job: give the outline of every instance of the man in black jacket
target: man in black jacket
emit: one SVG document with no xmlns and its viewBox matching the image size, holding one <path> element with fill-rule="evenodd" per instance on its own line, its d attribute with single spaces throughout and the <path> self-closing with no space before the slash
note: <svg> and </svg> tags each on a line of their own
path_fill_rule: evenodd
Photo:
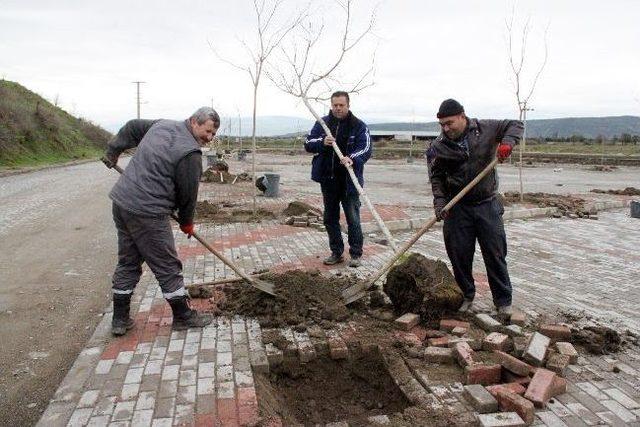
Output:
<svg viewBox="0 0 640 427">
<path fill-rule="evenodd" d="M 206 326 L 213 319 L 201 315 L 189 307 L 182 274 L 182 265 L 177 255 L 169 217 L 176 209 L 181 231 L 190 236 L 194 233 L 193 219 L 202 167 L 201 147 L 211 141 L 220 124 L 219 116 L 212 108 L 201 107 L 189 119 L 182 121 L 160 120 L 130 120 L 109 143 L 103 162 L 109 167 L 113 167 L 124 150 L 137 147 L 136 152 L 108 196 L 113 200 L 112 212 L 118 235 L 118 263 L 112 279 L 113 305 L 112 334 L 122 335 L 135 324 L 129 314 L 131 297 L 142 272 L 142 263 L 146 262 L 159 282 L 164 297 L 172 308 L 174 329 Z"/>
<path fill-rule="evenodd" d="M 445 205 L 497 156 L 501 162 L 510 156 L 513 147 L 521 139 L 524 128 L 522 122 L 514 120 L 480 120 L 467 117 L 461 104 L 452 99 L 443 101 L 437 114 L 442 130 L 441 135 L 432 143 L 427 152 L 430 179 L 433 193 L 435 214 L 439 221 L 444 219 L 443 231 L 446 250 L 451 262 L 456 280 L 464 295 L 464 301 L 460 311 L 470 310 L 475 294 L 475 287 L 472 270 L 476 239 L 480 245 L 494 302 L 499 315 L 511 316 L 512 288 L 506 264 L 507 245 L 502 216 L 504 209 L 497 196 L 498 178 L 495 169 L 486 176 L 449 211 L 444 210 Z"/>
</svg>

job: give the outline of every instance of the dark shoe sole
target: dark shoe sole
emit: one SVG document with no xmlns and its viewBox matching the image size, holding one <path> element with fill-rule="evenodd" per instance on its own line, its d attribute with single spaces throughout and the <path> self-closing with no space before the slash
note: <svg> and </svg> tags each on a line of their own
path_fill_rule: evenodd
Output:
<svg viewBox="0 0 640 427">
<path fill-rule="evenodd" d="M 349 267 L 353 268 L 357 268 L 362 266 L 362 262 L 358 260 L 358 261 L 354 263 L 353 260 L 348 263 Z"/>
<path fill-rule="evenodd" d="M 201 328 L 211 324 L 213 320 L 211 316 L 207 316 L 199 315 L 197 319 L 184 322 L 185 321 L 174 321 L 172 325 L 172 330 L 185 330 L 191 328 Z"/>
<path fill-rule="evenodd" d="M 342 258 L 340 258 L 334 262 L 329 262 L 325 260 L 323 262 L 324 265 L 333 265 L 337 264 L 342 263 L 344 262 L 344 258 L 340 257 Z"/>
</svg>

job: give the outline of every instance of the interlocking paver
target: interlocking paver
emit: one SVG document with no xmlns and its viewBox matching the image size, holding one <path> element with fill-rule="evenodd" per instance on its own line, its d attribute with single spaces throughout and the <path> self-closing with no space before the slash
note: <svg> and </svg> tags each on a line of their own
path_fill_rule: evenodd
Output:
<svg viewBox="0 0 640 427">
<path fill-rule="evenodd" d="M 120 422 L 144 425 L 166 425 L 248 420 L 256 416 L 257 408 L 252 370 L 266 371 L 276 355 L 262 343 L 260 327 L 254 319 L 217 317 L 213 324 L 201 330 L 171 331 L 171 312 L 151 274 L 146 270 L 134 296 L 135 328 L 124 338 L 98 337 L 82 351 L 70 373 L 41 420 L 41 426 L 54 415 L 79 424 L 107 425 Z M 514 303 L 532 322 L 543 314 L 566 310 L 581 310 L 596 319 L 640 333 L 636 303 L 640 298 L 637 280 L 640 275 L 640 259 L 636 243 L 640 238 L 637 221 L 630 218 L 624 210 L 600 212 L 598 221 L 559 219 L 512 220 L 505 223 L 509 246 L 508 262 L 514 288 Z M 569 391 L 537 413 L 535 424 L 562 425 L 638 422 L 640 355 L 635 348 L 623 353 L 608 358 L 580 355 L 578 363 L 568 368 Z M 265 221 L 260 224 L 199 225 L 198 231 L 226 255 L 232 256 L 246 272 L 264 268 L 281 271 L 291 268 L 316 268 L 329 275 L 345 268 L 321 265 L 322 256 L 328 252 L 326 234 L 312 229 L 285 226 L 274 221 Z M 176 231 L 177 248 L 184 265 L 185 282 L 194 283 L 233 276 L 233 272 L 196 243 Z M 379 208 L 379 212 L 386 220 L 431 215 L 422 207 L 430 204 L 426 196 L 417 203 L 420 208 L 410 206 L 412 197 L 397 204 L 396 194 L 372 192 L 372 198 Z M 366 240 L 363 267 L 348 271 L 364 278 L 385 263 L 391 253 L 389 248 L 374 244 Z M 420 238 L 412 250 L 447 261 L 440 227 Z M 448 405 L 461 413 L 473 410 L 463 401 L 461 388 L 443 387 L 441 394 L 430 394 L 434 405 Z M 285 196 L 273 201 L 259 198 L 261 204 L 284 207 L 289 200 L 302 198 L 319 204 L 318 190 L 310 184 L 294 191 L 285 189 Z M 222 200 L 234 192 L 245 192 L 238 200 L 250 200 L 251 192 L 244 187 L 202 185 L 200 197 Z M 474 263 L 479 308 L 489 308 L 491 303 L 486 274 L 479 255 Z M 315 338 L 291 333 L 296 355 L 303 355 L 306 341 L 314 351 L 321 353 L 322 347 Z M 400 244 L 412 236 L 412 232 L 400 232 L 394 236 Z M 97 331 L 109 331 L 106 317 Z M 368 221 L 371 215 L 363 208 L 363 220 Z M 332 339 L 345 342 L 339 334 Z"/>
</svg>

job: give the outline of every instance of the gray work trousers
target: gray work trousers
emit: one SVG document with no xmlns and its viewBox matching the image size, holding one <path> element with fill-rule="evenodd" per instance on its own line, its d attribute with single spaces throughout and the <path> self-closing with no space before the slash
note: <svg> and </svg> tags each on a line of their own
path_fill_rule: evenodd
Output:
<svg viewBox="0 0 640 427">
<path fill-rule="evenodd" d="M 142 263 L 146 262 L 158 281 L 165 299 L 186 295 L 182 273 L 182 264 L 177 255 L 173 234 L 168 216 L 160 217 L 145 217 L 136 215 L 124 209 L 113 203 L 112 212 L 118 236 L 118 263 L 112 278 L 113 292 L 119 294 L 132 294 L 142 274 Z"/>
</svg>

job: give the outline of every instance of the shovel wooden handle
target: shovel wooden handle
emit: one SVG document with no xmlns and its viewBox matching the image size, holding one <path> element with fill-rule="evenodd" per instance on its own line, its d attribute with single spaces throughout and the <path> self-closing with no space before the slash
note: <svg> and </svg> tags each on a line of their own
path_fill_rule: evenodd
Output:
<svg viewBox="0 0 640 427">
<path fill-rule="evenodd" d="M 355 285 L 350 288 L 345 289 L 342 294 L 347 304 L 355 301 L 365 296 L 366 290 L 373 286 L 376 281 L 391 268 L 400 257 L 423 235 L 437 222 L 437 218 L 434 216 L 407 242 L 396 252 L 392 258 L 363 285 Z M 448 211 L 477 184 L 481 180 L 495 167 L 499 160 L 496 158 L 490 163 L 468 184 L 452 199 L 444 206 L 443 211 Z"/>
</svg>

